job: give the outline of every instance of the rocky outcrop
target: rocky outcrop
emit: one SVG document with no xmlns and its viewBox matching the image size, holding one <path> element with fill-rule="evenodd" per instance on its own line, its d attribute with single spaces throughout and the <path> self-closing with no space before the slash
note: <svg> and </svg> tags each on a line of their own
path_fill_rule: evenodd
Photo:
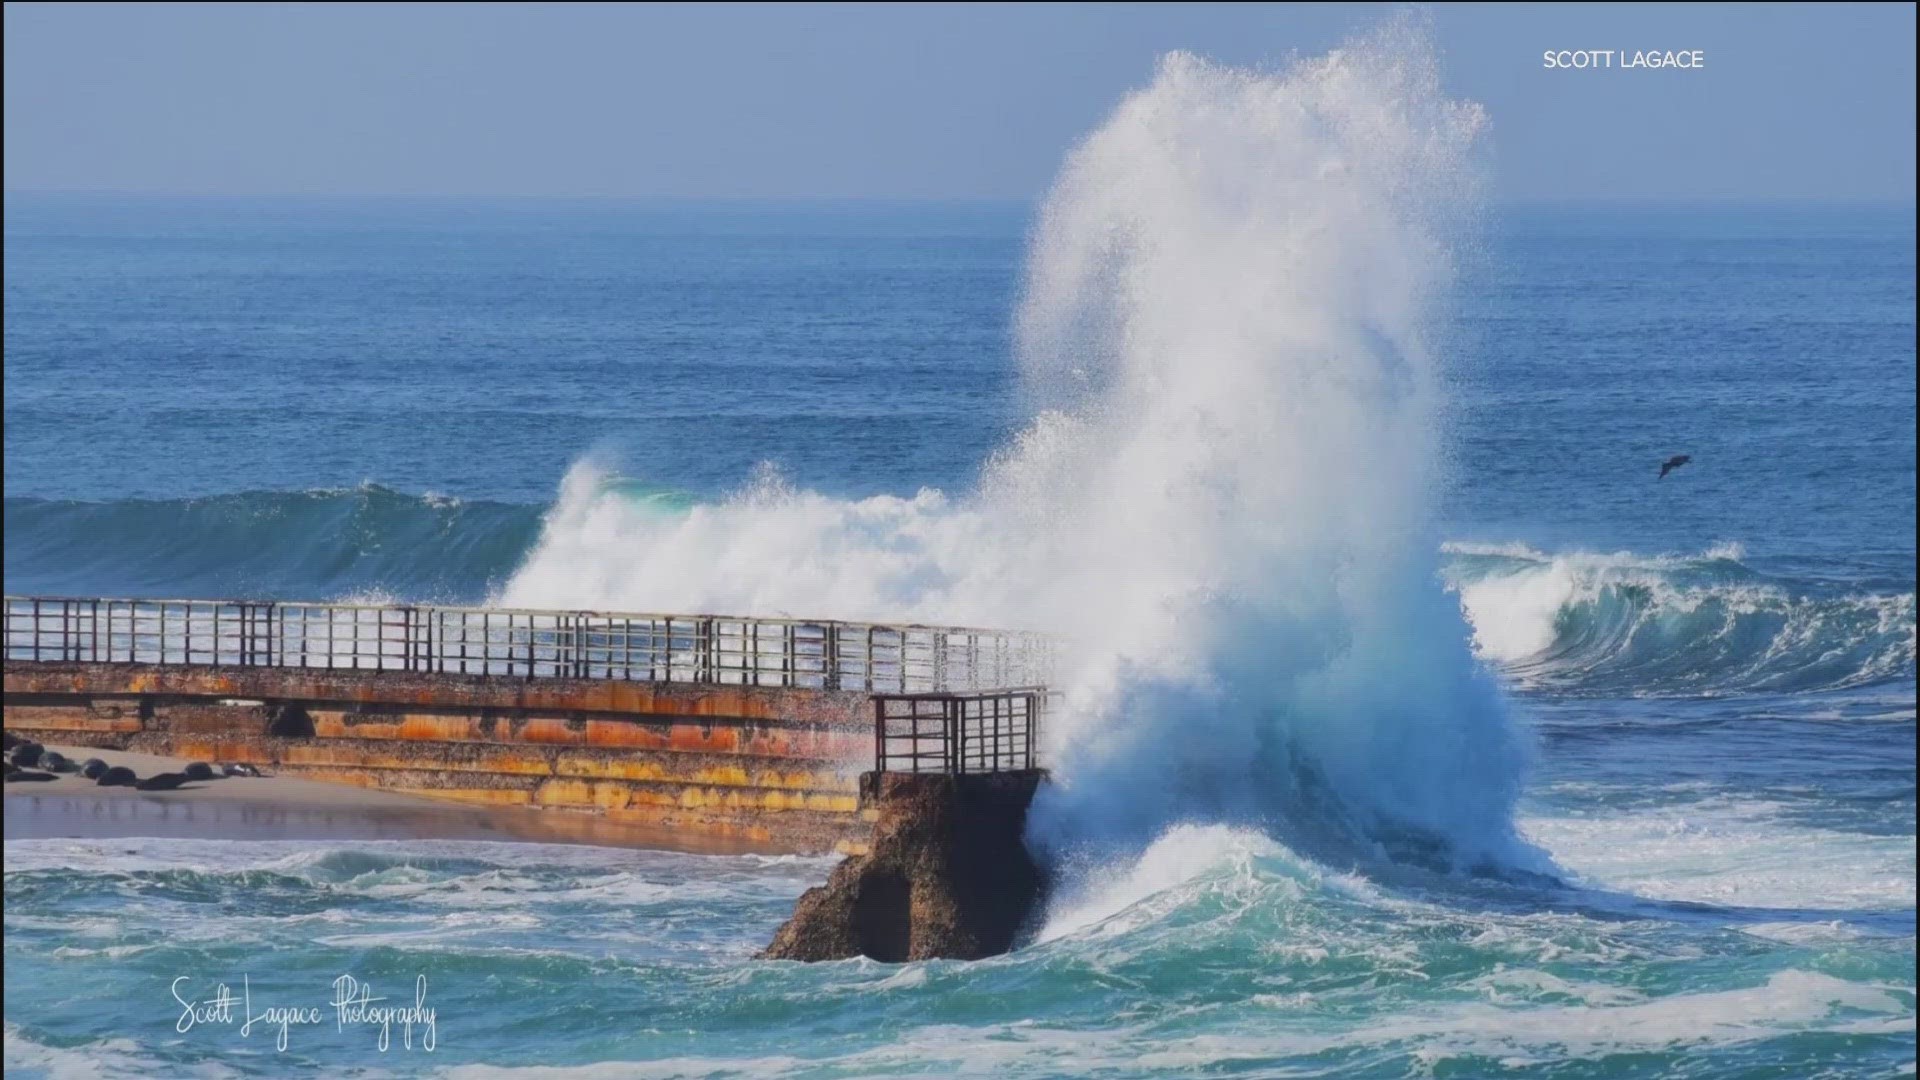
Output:
<svg viewBox="0 0 1920 1080">
<path fill-rule="evenodd" d="M 937 958 L 976 959 L 1009 951 L 1043 899 L 1044 878 L 1022 842 L 1027 810 L 1044 772 L 1027 771 L 977 775 L 870 773 L 861 778 L 863 796 L 879 812 L 868 854 L 842 861 L 824 885 L 807 891 L 762 956 L 766 958 L 816 961 L 865 956 L 888 963 Z"/>
</svg>

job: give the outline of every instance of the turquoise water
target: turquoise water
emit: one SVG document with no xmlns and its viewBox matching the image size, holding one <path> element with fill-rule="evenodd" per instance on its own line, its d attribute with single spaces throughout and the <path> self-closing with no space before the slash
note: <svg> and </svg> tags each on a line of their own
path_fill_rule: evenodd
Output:
<svg viewBox="0 0 1920 1080">
<path fill-rule="evenodd" d="M 830 861 L 443 842 L 9 841 L 6 846 L 6 1065 L 26 1075 L 872 1076 L 876 1075 L 1911 1076 L 1915 1057 L 1914 217 L 1910 207 L 1496 207 L 1440 315 L 1448 330 L 1437 519 L 1425 547 L 1449 606 L 1529 763 L 1456 776 L 1454 791 L 1514 786 L 1517 837 L 1543 855 L 1550 875 L 1440 873 L 1296 822 L 1270 829 L 1244 814 L 1173 814 L 1136 851 L 1068 878 L 1033 946 L 986 963 L 788 965 L 750 959 Z M 891 597 L 919 596 L 936 618 L 948 535 L 970 540 L 964 492 L 1030 413 L 1012 343 L 1030 208 L 915 204 L 24 199 L 6 203 L 5 576 L 8 593 L 356 597 L 668 608 L 692 594 L 882 618 Z M 244 982 L 255 1009 L 323 1006 L 344 974 L 405 1005 L 424 976 L 435 1041 L 322 1019 L 287 1031 L 210 1022 L 180 1032 L 175 989 L 196 1000 Z M 1382 790 L 1435 768 L 1391 727 L 1373 729 Z M 811 566 L 896 560 L 900 579 L 796 581 Z M 793 563 L 754 523 L 826 522 Z M 786 590 L 735 591 L 759 564 L 780 568 Z M 1336 803 L 1391 806 L 1335 775 Z M 1213 724 L 1208 707 L 1180 698 L 1176 720 Z M 1695 461 L 1664 481 L 1654 469 L 1678 451 Z M 691 537 L 719 571 L 680 557 Z"/>
<path fill-rule="evenodd" d="M 825 876 L 828 860 L 698 856 L 443 841 L 355 845 L 190 842 L 16 842 L 8 846 L 8 1066 L 41 1073 L 273 1075 L 302 1068 L 342 1075 L 564 1076 L 1160 1075 L 1734 1075 L 1897 1074 L 1913 1061 L 1912 916 L 1876 914 L 1910 903 L 1912 835 L 1877 838 L 1793 823 L 1758 801 L 1542 819 L 1535 832 L 1591 854 L 1617 888 L 1528 891 L 1380 885 L 1308 864 L 1257 834 L 1193 827 L 1168 835 L 1133 878 L 1056 916 L 1045 941 L 998 960 L 893 966 L 857 961 L 814 966 L 751 961 L 801 890 Z M 243 1017 L 289 1006 L 325 1006 L 344 973 L 409 1006 L 421 975 L 434 1024 L 418 1023 L 410 1050 L 396 1022 L 381 1053 L 378 1026 L 335 1022 L 290 1026 L 284 1054 L 269 1021 L 242 1035 Z M 191 1000 L 246 977 L 252 1012 L 178 1033 L 172 982 Z"/>
</svg>

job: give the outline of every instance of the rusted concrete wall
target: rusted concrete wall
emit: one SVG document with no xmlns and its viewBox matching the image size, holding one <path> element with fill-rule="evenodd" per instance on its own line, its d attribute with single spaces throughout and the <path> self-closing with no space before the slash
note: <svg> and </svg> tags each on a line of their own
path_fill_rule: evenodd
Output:
<svg viewBox="0 0 1920 1080">
<path fill-rule="evenodd" d="M 287 774 L 476 803 L 577 811 L 742 839 L 792 851 L 861 850 L 871 826 L 859 808 L 858 774 L 872 758 L 872 706 L 867 694 L 856 692 L 336 670 L 10 662 L 5 667 L 5 729 L 51 743 L 118 748 L 224 762 L 248 762 Z"/>
</svg>

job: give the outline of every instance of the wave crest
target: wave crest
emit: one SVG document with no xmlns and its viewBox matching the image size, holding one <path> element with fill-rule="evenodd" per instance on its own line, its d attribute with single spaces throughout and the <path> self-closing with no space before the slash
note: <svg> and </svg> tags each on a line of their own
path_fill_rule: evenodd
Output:
<svg viewBox="0 0 1920 1080">
<path fill-rule="evenodd" d="M 258 596 L 307 599 L 381 595 L 452 601 L 478 600 L 492 581 L 506 577 L 531 544 L 539 527 L 539 507 L 398 491 L 367 482 L 356 487 L 302 491 L 257 491 L 193 498 L 92 501 L 11 496 L 5 499 L 5 574 L 7 591 L 40 594 L 217 597 Z"/>
<path fill-rule="evenodd" d="M 1546 554 L 1522 545 L 1447 544 L 1443 575 L 1473 625 L 1476 650 L 1526 685 L 1568 692 L 1634 696 L 1819 691 L 1915 677 L 1915 592 L 1863 592 L 1844 583 L 1770 575 L 1752 567 L 1738 544 L 1718 544 L 1695 556 L 1574 553 Z"/>
</svg>

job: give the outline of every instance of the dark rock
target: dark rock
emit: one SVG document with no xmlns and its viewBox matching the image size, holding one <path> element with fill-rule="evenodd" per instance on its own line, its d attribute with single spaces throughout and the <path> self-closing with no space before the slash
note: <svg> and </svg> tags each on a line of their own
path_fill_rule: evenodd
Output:
<svg viewBox="0 0 1920 1080">
<path fill-rule="evenodd" d="M 315 729 L 310 716 L 303 707 L 294 703 L 281 703 L 273 708 L 269 719 L 266 734 L 271 737 L 310 738 L 315 735 Z"/>
<path fill-rule="evenodd" d="M 888 963 L 937 958 L 976 959 L 1010 951 L 1043 900 L 1044 878 L 1022 842 L 1027 808 L 1045 773 L 1029 771 L 980 775 L 869 773 L 862 777 L 862 789 L 879 813 L 868 855 L 850 857 L 834 869 L 826 885 L 807 890 L 761 957 L 814 961 L 865 956 Z"/>
<path fill-rule="evenodd" d="M 176 772 L 158 774 L 137 781 L 134 785 L 137 790 L 148 791 L 174 790 L 188 782 L 189 778 L 186 774 Z"/>
<path fill-rule="evenodd" d="M 217 775 L 210 764 L 203 762 L 194 762 L 187 765 L 183 770 L 184 776 L 190 780 L 213 780 Z"/>
<path fill-rule="evenodd" d="M 13 764 L 22 768 L 31 768 L 36 766 L 44 752 L 44 748 L 36 742 L 27 741 L 20 743 L 14 748 L 10 759 Z"/>
<path fill-rule="evenodd" d="M 95 782 L 99 786 L 135 786 L 137 779 L 137 775 L 131 768 L 123 766 L 114 766 L 108 768 L 99 775 Z"/>
<path fill-rule="evenodd" d="M 96 780 L 107 771 L 108 767 L 105 762 L 97 758 L 90 758 L 81 765 L 80 772 L 83 777 Z"/>
<path fill-rule="evenodd" d="M 4 776 L 4 783 L 53 781 L 57 778 L 51 773 L 14 768 Z"/>
</svg>

